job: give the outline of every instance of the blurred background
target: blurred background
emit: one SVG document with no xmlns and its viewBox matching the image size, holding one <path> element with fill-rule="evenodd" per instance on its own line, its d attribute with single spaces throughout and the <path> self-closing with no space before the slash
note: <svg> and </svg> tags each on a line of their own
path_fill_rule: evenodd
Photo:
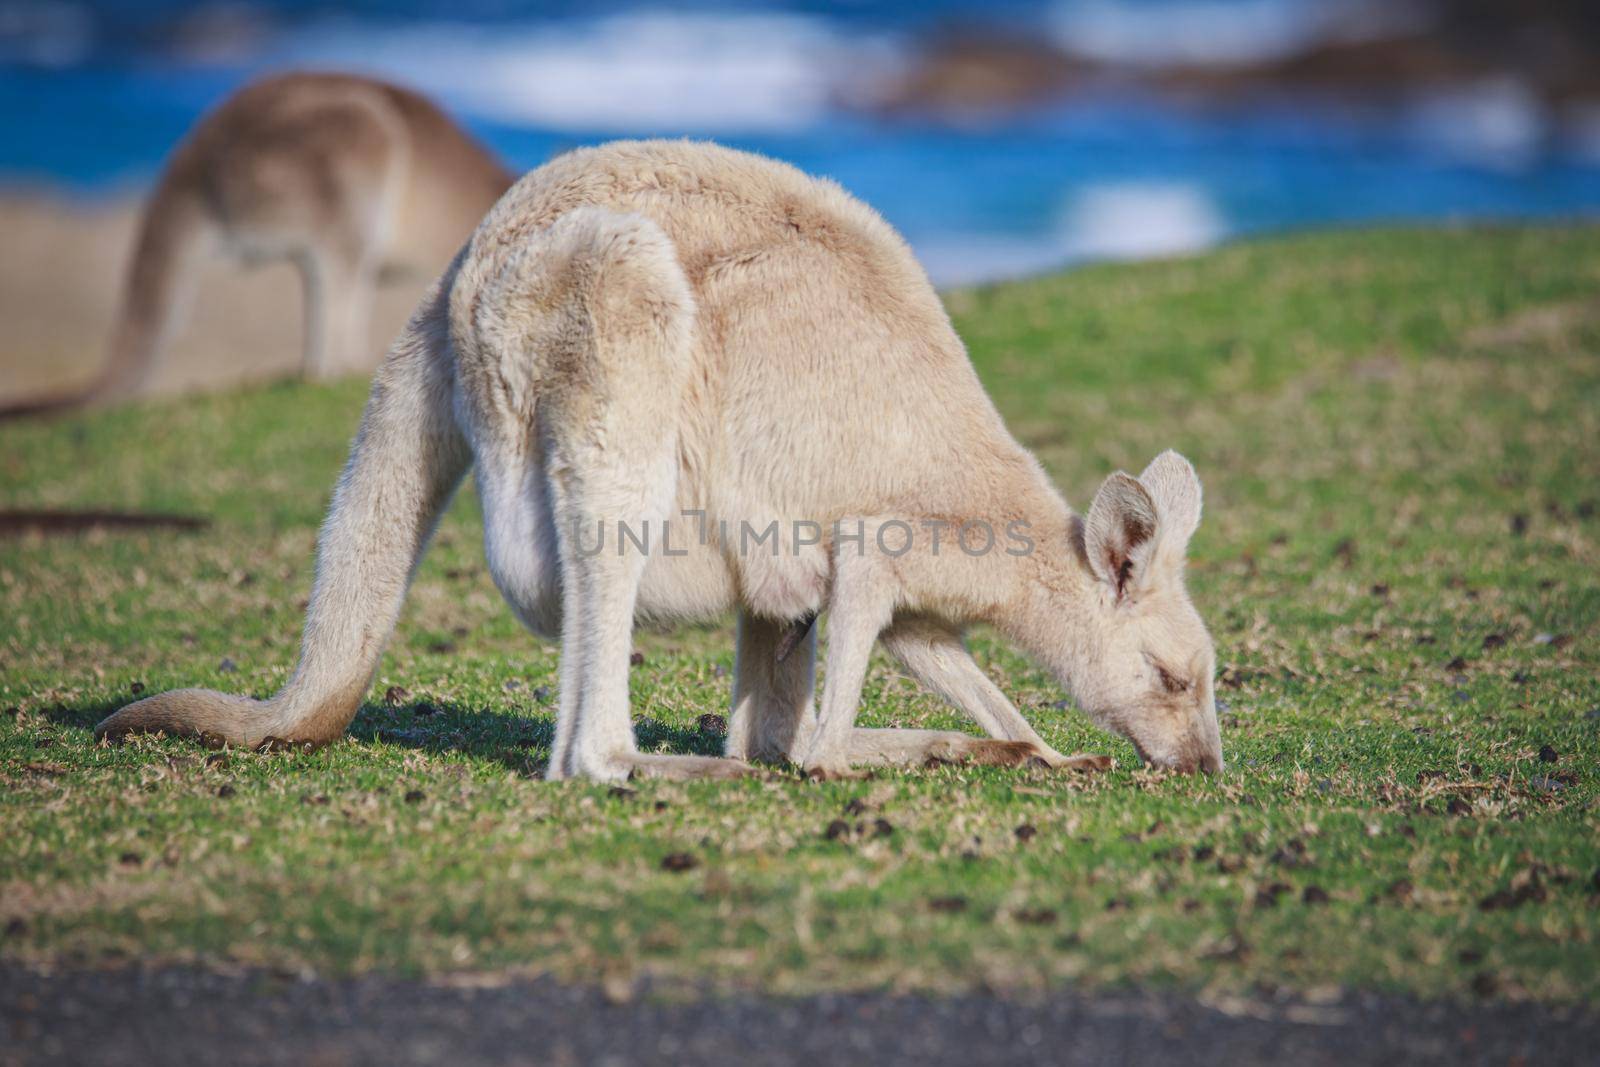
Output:
<svg viewBox="0 0 1600 1067">
<path fill-rule="evenodd" d="M 221 0 L 0 0 L 0 313 L 9 325 L 0 353 L 0 392 L 15 394 L 88 372 L 109 321 L 138 198 L 175 142 L 206 109 L 249 78 L 281 68 L 337 68 L 388 77 L 430 94 L 520 171 L 574 145 L 637 134 L 706 137 L 774 155 L 841 182 L 900 227 L 942 287 L 1000 279 L 1086 260 L 1184 254 L 1242 234 L 1335 224 L 1582 216 L 1600 209 L 1600 5 L 1580 0 L 933 0 L 834 4 L 805 0 L 693 4 L 484 0 Z M 298 288 L 283 271 L 277 296 L 238 301 L 226 285 L 204 297 L 164 390 L 278 373 L 296 364 Z M 416 295 L 406 288 L 387 297 L 378 326 L 388 336 Z M 218 357 L 215 330 L 226 330 L 239 360 Z"/>
</svg>

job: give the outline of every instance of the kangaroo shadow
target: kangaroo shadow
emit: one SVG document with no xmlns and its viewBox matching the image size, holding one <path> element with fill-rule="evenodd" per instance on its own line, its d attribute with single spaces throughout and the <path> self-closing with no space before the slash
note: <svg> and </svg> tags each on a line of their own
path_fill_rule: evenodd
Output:
<svg viewBox="0 0 1600 1067">
<path fill-rule="evenodd" d="M 130 698 L 95 701 L 74 706 L 59 704 L 41 710 L 40 714 L 53 724 L 71 729 L 90 731 L 102 720 L 128 703 Z"/>
<path fill-rule="evenodd" d="M 542 775 L 555 736 L 554 710 L 534 714 L 495 711 L 456 703 L 424 700 L 395 705 L 370 701 L 363 703 L 347 732 L 348 739 L 367 746 L 382 742 L 431 753 L 456 752 L 477 759 L 496 762 L 519 775 Z M 653 718 L 634 720 L 635 733 L 641 750 L 720 756 L 724 750 L 722 733 L 669 724 Z M 87 733 L 104 718 L 127 703 L 126 699 L 95 701 L 72 706 L 59 705 L 43 710 L 44 718 L 58 726 Z"/>
<path fill-rule="evenodd" d="M 499 763 L 514 772 L 531 776 L 542 775 L 554 741 L 555 719 L 553 710 L 535 714 L 498 712 L 449 702 L 421 701 L 403 705 L 364 704 L 347 733 L 351 739 L 364 743 L 384 742 L 430 752 L 451 751 Z M 675 754 L 723 755 L 723 736 L 700 729 L 669 724 L 653 718 L 634 719 L 635 736 L 642 751 L 666 750 Z"/>
</svg>

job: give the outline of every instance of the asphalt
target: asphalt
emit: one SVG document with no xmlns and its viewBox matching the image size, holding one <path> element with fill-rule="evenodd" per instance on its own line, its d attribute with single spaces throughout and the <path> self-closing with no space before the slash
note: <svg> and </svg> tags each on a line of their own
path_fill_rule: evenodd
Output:
<svg viewBox="0 0 1600 1067">
<path fill-rule="evenodd" d="M 1179 994 L 1059 992 L 1033 1000 L 980 994 L 937 998 L 864 993 L 800 998 L 706 997 L 687 1001 L 537 980 L 474 989 L 378 975 L 324 982 L 257 972 L 222 974 L 195 969 L 80 970 L 41 974 L 0 962 L 0 1065 L 260 1064 L 351 1065 L 605 1064 L 870 1065 L 1187 1063 L 1301 1065 L 1371 1063 L 1600 1064 L 1600 1012 L 1503 1003 L 1421 1003 L 1399 998 L 1360 995 L 1327 1004 L 1255 1000 L 1207 1003 Z"/>
</svg>

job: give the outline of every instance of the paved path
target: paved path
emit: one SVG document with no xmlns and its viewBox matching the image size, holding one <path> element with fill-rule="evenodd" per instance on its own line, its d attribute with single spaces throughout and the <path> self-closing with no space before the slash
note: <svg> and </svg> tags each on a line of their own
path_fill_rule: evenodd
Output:
<svg viewBox="0 0 1600 1067">
<path fill-rule="evenodd" d="M 453 988 L 382 976 L 330 982 L 293 980 L 264 974 L 224 976 L 186 969 L 73 972 L 48 977 L 0 964 L 0 1064 L 142 1065 L 147 1064 L 444 1064 L 461 1067 L 483 1064 L 873 1064 L 1190 1063 L 1299 1065 L 1371 1063 L 1600 1064 L 1600 1013 L 1574 1015 L 1532 1006 L 1424 1005 L 1372 996 L 1324 1006 L 1239 1004 L 1220 1010 L 1181 996 L 1056 994 L 1030 1003 L 979 995 L 937 999 L 873 994 L 796 999 L 736 998 L 665 1004 L 647 997 L 617 1004 L 595 989 L 566 987 L 544 980 L 480 989 Z"/>
</svg>

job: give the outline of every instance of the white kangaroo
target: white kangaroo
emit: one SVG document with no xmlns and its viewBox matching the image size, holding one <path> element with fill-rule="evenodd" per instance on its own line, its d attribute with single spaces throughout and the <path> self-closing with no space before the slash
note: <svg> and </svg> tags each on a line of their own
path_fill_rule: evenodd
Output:
<svg viewBox="0 0 1600 1067">
<path fill-rule="evenodd" d="M 304 293 L 303 376 L 317 380 L 369 366 L 369 307 L 380 276 L 409 273 L 428 278 L 441 269 L 515 177 L 428 99 L 396 85 L 344 74 L 302 72 L 268 78 L 243 87 L 197 123 L 170 157 L 144 212 L 103 368 L 86 390 L 7 406 L 0 415 L 24 414 L 122 400 L 141 391 L 154 374 L 205 260 L 220 251 L 249 262 L 288 258 L 299 267 Z"/>
<path fill-rule="evenodd" d="M 188 688 L 131 703 L 98 726 L 100 737 L 164 730 L 254 747 L 275 740 L 319 745 L 341 737 L 368 688 L 434 524 L 468 467 L 475 464 L 492 576 L 520 619 L 562 643 L 558 718 L 548 778 L 720 777 L 747 772 L 749 760 L 788 760 L 824 777 L 864 764 L 943 760 L 1101 768 L 1105 756 L 1062 756 L 1043 741 L 967 653 L 963 627 L 985 622 L 1041 660 L 1094 721 L 1129 738 L 1146 762 L 1185 771 L 1223 767 L 1214 703 L 1212 642 L 1182 583 L 1186 545 L 1201 518 L 1201 487 L 1189 462 L 1167 451 L 1138 476 L 1111 474 L 1081 520 L 1000 421 L 934 291 L 903 241 L 879 216 L 831 183 L 757 156 L 689 142 L 623 142 L 569 153 L 528 174 L 499 202 L 414 316 L 383 362 L 323 531 L 299 663 L 283 689 L 265 702 Z M 634 620 L 703 618 L 737 608 L 737 651 L 726 759 L 639 752 L 631 728 L 627 681 Z M 871 647 L 879 639 L 921 683 L 969 715 L 989 735 L 854 726 Z M 828 612 L 826 687 L 814 709 L 815 614 Z M 781 544 L 749 542 L 776 520 Z M 980 552 L 982 528 L 1007 535 Z"/>
</svg>

